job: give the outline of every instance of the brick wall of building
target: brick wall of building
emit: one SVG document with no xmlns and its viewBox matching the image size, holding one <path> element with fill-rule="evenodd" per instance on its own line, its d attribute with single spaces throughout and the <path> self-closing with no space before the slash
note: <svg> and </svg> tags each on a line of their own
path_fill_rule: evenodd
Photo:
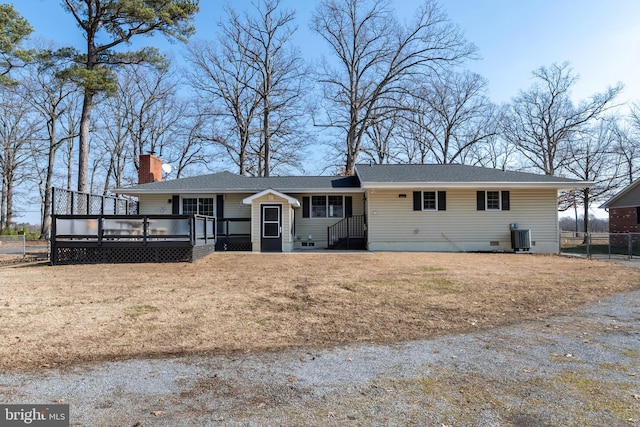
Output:
<svg viewBox="0 0 640 427">
<path fill-rule="evenodd" d="M 625 233 L 627 232 L 636 233 L 640 232 L 640 224 L 638 223 L 637 208 L 634 207 L 630 208 L 609 208 L 609 229 L 610 233 Z"/>
</svg>

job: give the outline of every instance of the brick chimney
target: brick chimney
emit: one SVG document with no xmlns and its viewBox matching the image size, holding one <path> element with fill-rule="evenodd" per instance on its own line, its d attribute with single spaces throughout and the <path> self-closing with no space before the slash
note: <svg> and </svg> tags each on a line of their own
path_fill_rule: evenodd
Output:
<svg viewBox="0 0 640 427">
<path fill-rule="evenodd" d="M 144 184 L 154 182 L 158 182 L 162 181 L 162 160 L 152 154 L 142 154 L 139 159 L 138 184 Z"/>
</svg>

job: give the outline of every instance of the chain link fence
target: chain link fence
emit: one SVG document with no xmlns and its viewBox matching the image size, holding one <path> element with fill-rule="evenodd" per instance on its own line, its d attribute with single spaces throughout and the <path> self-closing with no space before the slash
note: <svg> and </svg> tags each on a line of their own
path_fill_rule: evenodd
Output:
<svg viewBox="0 0 640 427">
<path fill-rule="evenodd" d="M 568 232 L 564 231 L 560 233 L 560 250 L 562 253 L 579 255 L 592 259 L 614 259 L 629 260 L 636 259 L 640 260 L 640 233 L 598 233 Z"/>
<path fill-rule="evenodd" d="M 21 255 L 24 257 L 26 253 L 26 237 L 23 233 L 22 235 L 0 235 L 0 256 L 17 255 Z"/>
</svg>

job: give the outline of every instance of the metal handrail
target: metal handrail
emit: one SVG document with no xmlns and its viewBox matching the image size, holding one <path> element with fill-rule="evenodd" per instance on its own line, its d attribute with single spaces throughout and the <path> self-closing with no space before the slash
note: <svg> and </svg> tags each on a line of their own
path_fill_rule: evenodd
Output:
<svg viewBox="0 0 640 427">
<path fill-rule="evenodd" d="M 349 247 L 349 238 L 363 238 L 365 234 L 365 226 L 364 215 L 355 215 L 346 217 L 334 224 L 328 227 L 327 232 L 327 236 L 328 246 L 331 248 L 338 242 L 343 239 L 347 239 L 347 247 Z"/>
</svg>

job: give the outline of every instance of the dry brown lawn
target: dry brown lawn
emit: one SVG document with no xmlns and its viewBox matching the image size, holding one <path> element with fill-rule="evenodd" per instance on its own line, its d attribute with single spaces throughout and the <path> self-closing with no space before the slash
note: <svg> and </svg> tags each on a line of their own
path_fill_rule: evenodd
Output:
<svg viewBox="0 0 640 427">
<path fill-rule="evenodd" d="M 29 369 L 71 365 L 84 362 L 178 355 L 256 352 L 294 347 L 320 347 L 359 342 L 394 342 L 504 325 L 566 312 L 612 294 L 640 288 L 640 271 L 611 263 L 554 256 L 503 254 L 383 253 L 304 253 L 282 254 L 217 253 L 192 264 L 159 264 L 4 267 L 0 271 L 0 370 Z"/>
</svg>

